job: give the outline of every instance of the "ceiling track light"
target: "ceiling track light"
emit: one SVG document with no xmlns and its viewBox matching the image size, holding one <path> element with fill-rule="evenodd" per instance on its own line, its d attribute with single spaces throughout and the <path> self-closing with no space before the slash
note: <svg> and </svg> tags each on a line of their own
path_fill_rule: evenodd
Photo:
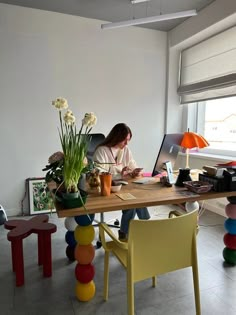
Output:
<svg viewBox="0 0 236 315">
<path fill-rule="evenodd" d="M 149 0 L 131 0 L 131 3 L 134 4 L 145 2 L 151 1 Z"/>
<path fill-rule="evenodd" d="M 143 18 L 134 19 L 123 21 L 111 23 L 101 24 L 101 28 L 104 29 L 110 29 L 123 27 L 130 26 L 145 24 L 150 23 L 158 22 L 168 20 L 176 19 L 180 18 L 189 17 L 197 15 L 197 11 L 195 10 L 186 10 L 188 11 L 184 11 L 173 13 L 167 14 L 163 14 L 156 16 L 147 17 Z"/>
</svg>

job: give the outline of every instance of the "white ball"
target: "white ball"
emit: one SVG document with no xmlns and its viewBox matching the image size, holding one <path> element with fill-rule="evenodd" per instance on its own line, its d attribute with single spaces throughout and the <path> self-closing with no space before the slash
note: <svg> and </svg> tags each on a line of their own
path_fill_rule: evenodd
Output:
<svg viewBox="0 0 236 315">
<path fill-rule="evenodd" d="M 192 202 L 186 202 L 185 207 L 185 208 L 187 212 L 191 212 L 195 210 L 199 210 L 199 203 L 196 201 Z"/>
<path fill-rule="evenodd" d="M 75 217 L 67 217 L 64 222 L 65 228 L 70 231 L 74 231 L 78 224 L 76 222 L 74 218 Z"/>
</svg>

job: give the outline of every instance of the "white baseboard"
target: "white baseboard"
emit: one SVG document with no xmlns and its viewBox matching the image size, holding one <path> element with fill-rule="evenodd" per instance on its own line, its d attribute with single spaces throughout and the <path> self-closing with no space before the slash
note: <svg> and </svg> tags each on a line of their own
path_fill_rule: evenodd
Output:
<svg viewBox="0 0 236 315">
<path fill-rule="evenodd" d="M 22 215 L 21 210 L 14 208 L 10 209 L 6 209 L 8 210 L 4 209 L 6 213 L 7 217 L 20 216 Z"/>
<path fill-rule="evenodd" d="M 224 199 L 222 198 L 223 199 L 206 200 L 204 203 L 204 208 L 215 213 L 224 217 L 227 217 L 225 213 L 225 207 L 228 202 L 227 201 L 224 197 Z"/>
</svg>

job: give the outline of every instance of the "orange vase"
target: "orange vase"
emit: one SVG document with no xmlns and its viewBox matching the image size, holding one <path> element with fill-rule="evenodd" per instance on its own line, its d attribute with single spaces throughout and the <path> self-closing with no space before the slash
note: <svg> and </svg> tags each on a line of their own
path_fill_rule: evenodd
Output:
<svg viewBox="0 0 236 315">
<path fill-rule="evenodd" d="M 100 174 L 101 188 L 101 195 L 105 196 L 109 196 L 111 194 L 111 190 L 112 176 L 111 174 Z"/>
</svg>

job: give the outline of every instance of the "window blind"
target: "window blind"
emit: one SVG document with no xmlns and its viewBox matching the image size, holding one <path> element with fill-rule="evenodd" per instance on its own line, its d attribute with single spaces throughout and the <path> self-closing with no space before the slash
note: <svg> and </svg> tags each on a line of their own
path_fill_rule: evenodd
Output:
<svg viewBox="0 0 236 315">
<path fill-rule="evenodd" d="M 181 104 L 188 103 L 217 98 L 236 95 L 236 26 L 229 29 L 206 40 L 181 52 L 180 79 L 179 86 L 177 91 L 181 98 Z"/>
</svg>

